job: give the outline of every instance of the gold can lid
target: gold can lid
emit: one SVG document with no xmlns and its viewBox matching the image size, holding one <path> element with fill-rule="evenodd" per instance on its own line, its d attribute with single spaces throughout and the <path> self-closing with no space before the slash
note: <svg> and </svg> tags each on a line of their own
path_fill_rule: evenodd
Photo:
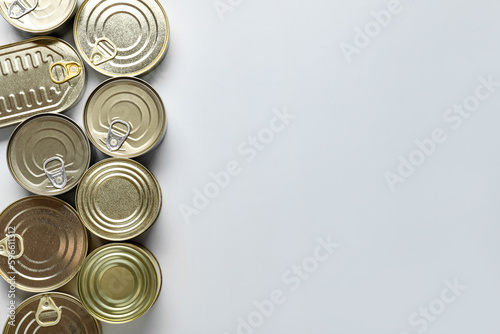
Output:
<svg viewBox="0 0 500 334">
<path fill-rule="evenodd" d="M 165 134 L 167 126 L 166 112 L 160 96 L 150 85 L 140 79 L 130 77 L 128 78 L 113 78 L 102 83 L 92 92 L 86 104 L 84 112 L 84 123 L 87 134 L 92 143 L 102 152 L 108 155 L 117 157 L 132 158 L 145 154 L 158 146 Z"/>
<path fill-rule="evenodd" d="M 160 266 L 157 260 L 147 249 L 128 243 L 112 243 L 101 247 L 93 251 L 85 260 L 78 278 L 78 291 L 83 304 L 94 317 L 105 322 L 114 323 L 125 323 L 137 319 L 148 311 L 155 303 L 161 290 L 162 279 Z"/>
<path fill-rule="evenodd" d="M 52 292 L 53 293 L 38 294 L 27 299 L 16 308 L 14 314 L 8 318 L 3 330 L 3 334 L 50 334 L 61 333 L 100 334 L 101 330 L 100 325 L 96 319 L 91 316 L 83 306 L 79 300 L 67 294 Z"/>
<path fill-rule="evenodd" d="M 76 211 L 68 204 L 54 197 L 40 196 L 33 196 L 21 199 L 7 207 L 0 215 L 0 231 L 2 240 L 0 240 L 0 274 L 6 281 L 20 289 L 31 292 L 45 292 L 58 288 L 72 279 L 77 273 L 86 255 L 88 246 L 87 233 Z"/>
<path fill-rule="evenodd" d="M 156 220 L 161 210 L 162 196 L 158 182 L 152 173 L 138 162 L 129 159 L 119 158 L 110 158 L 93 165 L 85 174 L 76 192 L 76 207 L 85 226 L 96 235 L 106 240 L 121 241 L 131 239 L 145 232 Z"/>
<path fill-rule="evenodd" d="M 76 11 L 77 0 L 68 0 L 64 1 L 56 0 L 0 0 L 0 14 L 12 25 L 18 29 L 29 33 L 38 34 L 47 34 L 54 31 L 70 19 Z"/>
<path fill-rule="evenodd" d="M 167 52 L 169 39 L 169 26 L 166 14 L 160 3 L 156 0 L 124 0 L 113 2 L 102 0 L 85 0 L 81 6 L 76 16 L 74 24 L 74 34 L 76 46 L 87 63 L 97 71 L 105 75 L 113 77 L 120 76 L 138 76 L 146 74 L 156 67 L 162 60 Z"/>
<path fill-rule="evenodd" d="M 57 113 L 63 112 L 74 106 L 82 98 L 86 83 L 85 68 L 82 60 L 75 49 L 63 40 L 51 37 L 39 37 L 7 45 L 0 46 L 0 72 L 2 76 L 0 83 L 0 128 L 20 123 L 30 117 L 38 114 Z"/>
<path fill-rule="evenodd" d="M 25 189 L 35 194 L 42 195 L 60 195 L 72 189 L 79 183 L 90 163 L 91 155 L 89 142 L 85 134 L 79 126 L 68 117 L 61 115 L 44 114 L 35 116 L 27 120 L 15 129 L 8 143 L 7 152 L 8 166 L 15 180 Z"/>
</svg>

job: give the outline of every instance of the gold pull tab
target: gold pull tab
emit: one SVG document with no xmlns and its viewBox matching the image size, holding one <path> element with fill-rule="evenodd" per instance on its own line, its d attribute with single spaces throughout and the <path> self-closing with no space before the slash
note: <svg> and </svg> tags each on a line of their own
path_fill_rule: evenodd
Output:
<svg viewBox="0 0 500 334">
<path fill-rule="evenodd" d="M 49 70 L 50 72 L 50 76 L 53 82 L 57 84 L 61 84 L 66 82 L 78 76 L 82 71 L 82 69 L 81 65 L 75 62 L 56 62 L 51 65 Z M 58 80 L 54 75 L 54 68 L 55 68 L 58 67 L 62 68 L 63 72 L 63 78 L 62 80 Z"/>
<path fill-rule="evenodd" d="M 96 66 L 115 58 L 118 52 L 116 45 L 107 38 L 100 38 L 96 43 L 94 47 L 92 52 L 91 59 L 92 63 Z"/>
<path fill-rule="evenodd" d="M 24 241 L 22 237 L 18 234 L 7 234 L 5 238 L 1 240 L 0 241 L 0 256 L 3 256 L 8 258 L 10 256 L 14 259 L 18 259 L 23 256 L 24 252 Z M 17 238 L 19 242 L 19 247 L 17 255 L 12 255 L 9 250 L 9 244 L 13 238 Z"/>
<path fill-rule="evenodd" d="M 10 18 L 15 19 L 20 19 L 20 18 L 34 10 L 38 5 L 38 0 L 35 0 L 35 3 L 30 7 L 25 6 L 20 0 L 14 0 L 11 4 L 8 9 L 8 14 Z"/>
<path fill-rule="evenodd" d="M 57 306 L 51 297 L 47 296 L 42 296 L 35 315 L 36 322 L 42 327 L 48 327 L 57 325 L 61 319 L 62 312 L 61 307 L 57 307 Z M 56 320 L 46 321 L 42 320 L 41 318 L 47 317 L 48 313 L 53 313 L 54 311 L 56 314 Z"/>
</svg>

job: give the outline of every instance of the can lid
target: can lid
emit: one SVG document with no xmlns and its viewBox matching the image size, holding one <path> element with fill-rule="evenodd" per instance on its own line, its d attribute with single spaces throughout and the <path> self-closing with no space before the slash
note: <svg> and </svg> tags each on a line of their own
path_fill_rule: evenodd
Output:
<svg viewBox="0 0 500 334">
<path fill-rule="evenodd" d="M 54 333 L 73 333 L 77 332 L 83 334 L 101 334 L 100 324 L 88 312 L 83 306 L 80 301 L 72 296 L 63 293 L 51 292 L 53 293 L 39 294 L 28 298 L 17 307 L 14 314 L 14 320 L 8 318 L 3 330 L 3 334 L 15 334 Z"/>
<path fill-rule="evenodd" d="M 162 199 L 160 187 L 154 175 L 138 162 L 129 159 L 119 158 L 110 158 L 93 165 L 85 174 L 76 192 L 76 206 L 83 223 L 91 232 L 104 239 L 116 241 L 121 241 L 131 239 L 146 231 L 156 220 L 161 210 Z"/>
<path fill-rule="evenodd" d="M 113 243 L 101 247 L 93 251 L 85 260 L 78 278 L 78 290 L 82 303 L 91 314 L 100 320 L 111 323 L 124 323 L 137 319 L 148 311 L 155 303 L 160 292 L 162 279 L 160 267 L 157 261 L 151 253 L 145 249 L 129 243 Z"/>
<path fill-rule="evenodd" d="M 157 146 L 163 138 L 166 130 L 167 124 L 165 109 L 160 96 L 150 85 L 140 79 L 130 77 L 128 78 L 113 78 L 102 83 L 92 92 L 86 104 L 84 112 L 84 121 L 85 129 L 91 141 L 99 150 L 108 155 L 118 157 L 133 158 L 145 154 Z"/>
<path fill-rule="evenodd" d="M 64 1 L 54 0 L 32 0 L 28 1 L 14 0 L 0 0 L 0 13 L 10 24 L 19 29 L 34 34 L 46 34 L 52 32 L 58 28 L 71 18 L 76 11 L 77 1 L 75 0 Z"/>
<path fill-rule="evenodd" d="M 91 157 L 89 142 L 85 134 L 77 124 L 66 116 L 60 115 L 45 114 L 35 116 L 27 120 L 15 129 L 8 143 L 7 152 L 8 165 L 12 175 L 21 186 L 30 192 L 41 195 L 59 195 L 68 191 L 76 186 L 89 166 Z"/>
<path fill-rule="evenodd" d="M 76 46 L 88 64 L 100 73 L 110 76 L 136 76 L 146 74 L 159 64 L 166 54 L 169 38 L 169 26 L 166 14 L 160 3 L 156 0 L 124 0 L 113 2 L 102 0 L 86 0 L 81 6 L 76 16 L 74 26 L 74 34 Z M 122 30 L 126 27 L 126 33 Z"/>
<path fill-rule="evenodd" d="M 86 255 L 88 246 L 87 233 L 76 211 L 68 204 L 56 198 L 44 196 L 33 196 L 21 199 L 7 207 L 0 215 L 0 231 L 2 240 L 0 240 L 0 274 L 8 282 L 23 290 L 33 292 L 45 292 L 62 286 L 74 277 L 78 271 Z"/>
</svg>

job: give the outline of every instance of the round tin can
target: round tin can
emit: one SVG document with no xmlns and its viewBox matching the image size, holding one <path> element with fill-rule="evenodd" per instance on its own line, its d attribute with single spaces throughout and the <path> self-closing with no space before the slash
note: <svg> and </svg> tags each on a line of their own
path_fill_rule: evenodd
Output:
<svg viewBox="0 0 500 334">
<path fill-rule="evenodd" d="M 56 292 L 40 294 L 30 297 L 23 302 L 16 308 L 14 313 L 8 318 L 3 330 L 3 334 L 72 334 L 76 333 L 81 334 L 101 334 L 101 328 L 99 322 L 88 313 L 79 300 L 70 295 Z"/>
<path fill-rule="evenodd" d="M 76 186 L 89 166 L 91 158 L 90 144 L 85 134 L 79 126 L 68 117 L 61 115 L 44 114 L 35 116 L 27 120 L 15 129 L 9 141 L 7 149 L 7 160 L 10 171 L 16 181 L 24 188 L 33 193 L 41 195 L 60 195 L 70 190 Z"/>
<path fill-rule="evenodd" d="M 140 79 L 131 77 L 127 78 L 114 78 L 101 83 L 91 94 L 86 104 L 84 112 L 84 126 L 90 140 L 101 152 L 114 157 L 134 158 L 150 152 L 160 144 L 165 135 L 167 126 L 167 118 L 163 102 L 157 92 L 148 84 Z"/>
<path fill-rule="evenodd" d="M 83 305 L 93 316 L 102 321 L 110 323 L 125 323 L 137 319 L 148 311 L 155 303 L 161 290 L 162 280 L 161 270 L 158 262 L 154 256 L 146 249 L 133 244 L 125 243 L 111 243 L 94 250 L 85 260 L 78 278 L 78 290 Z"/>
<path fill-rule="evenodd" d="M 120 76 L 138 76 L 146 74 L 155 68 L 163 59 L 168 49 L 169 37 L 169 23 L 164 9 L 157 0 L 124 0 L 118 1 L 96 0 L 85 0 L 76 16 L 74 26 L 74 34 L 76 46 L 87 63 L 97 71 L 105 75 L 113 77 Z"/>
<path fill-rule="evenodd" d="M 51 37 L 38 37 L 4 46 L 0 46 L 0 128 L 20 123 L 30 117 L 38 114 L 55 113 L 61 113 L 74 106 L 82 97 L 86 83 L 85 68 L 82 60 L 75 49 L 62 40 Z"/>
<path fill-rule="evenodd" d="M 58 288 L 72 279 L 78 271 L 86 255 L 88 246 L 87 233 L 76 211 L 68 204 L 54 197 L 42 196 L 33 196 L 18 200 L 5 209 L 0 215 L 0 230 L 3 238 L 0 242 L 0 275 L 9 283 L 20 289 L 31 292 L 46 292 Z"/>
<path fill-rule="evenodd" d="M 122 241 L 134 238 L 141 234 L 151 227 L 159 215 L 162 203 L 162 196 L 160 186 L 154 175 L 138 162 L 129 159 L 119 158 L 111 158 L 99 162 L 92 166 L 84 175 L 76 193 L 76 207 L 85 226 L 96 235 L 107 240 Z"/>
<path fill-rule="evenodd" d="M 77 7 L 77 0 L 0 0 L 0 14 L 13 26 L 23 31 L 34 34 L 40 35 L 49 34 L 55 31 L 70 19 L 75 14 Z"/>
</svg>

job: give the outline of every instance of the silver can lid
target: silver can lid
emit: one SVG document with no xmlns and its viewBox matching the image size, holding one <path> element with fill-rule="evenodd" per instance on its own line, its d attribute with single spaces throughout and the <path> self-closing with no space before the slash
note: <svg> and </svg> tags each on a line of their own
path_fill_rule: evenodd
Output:
<svg viewBox="0 0 500 334">
<path fill-rule="evenodd" d="M 76 16 L 74 26 L 74 34 L 76 46 L 87 63 L 97 71 L 105 75 L 113 77 L 122 76 L 138 76 L 146 74 L 156 67 L 163 59 L 168 48 L 169 36 L 169 26 L 166 14 L 160 3 L 156 0 L 123 0 L 118 2 L 101 0 L 86 0 L 80 8 Z"/>
</svg>

